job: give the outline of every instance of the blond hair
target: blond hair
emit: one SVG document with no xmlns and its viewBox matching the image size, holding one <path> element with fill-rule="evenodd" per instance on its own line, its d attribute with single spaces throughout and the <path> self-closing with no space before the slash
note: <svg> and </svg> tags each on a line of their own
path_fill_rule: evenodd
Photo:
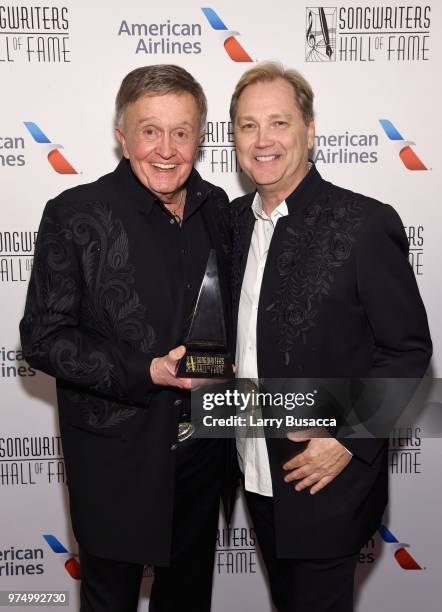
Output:
<svg viewBox="0 0 442 612">
<path fill-rule="evenodd" d="M 258 64 L 244 73 L 238 82 L 232 95 L 230 107 L 230 116 L 233 123 L 235 121 L 239 99 L 244 89 L 250 85 L 260 82 L 271 82 L 278 79 L 282 79 L 289 83 L 293 88 L 295 100 L 302 115 L 305 124 L 307 125 L 314 119 L 313 102 L 314 95 L 311 86 L 299 72 L 293 69 L 285 69 L 282 64 L 276 62 L 263 62 Z"/>
</svg>

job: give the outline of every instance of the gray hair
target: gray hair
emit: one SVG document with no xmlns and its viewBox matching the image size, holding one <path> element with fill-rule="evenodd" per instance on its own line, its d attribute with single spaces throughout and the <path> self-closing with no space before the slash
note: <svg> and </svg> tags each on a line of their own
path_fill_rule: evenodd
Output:
<svg viewBox="0 0 442 612">
<path fill-rule="evenodd" d="M 314 119 L 313 102 L 314 95 L 311 86 L 303 76 L 296 70 L 284 68 L 282 64 L 275 62 L 262 62 L 245 72 L 241 77 L 236 86 L 231 99 L 230 110 L 230 115 L 233 123 L 235 120 L 240 95 L 247 86 L 260 82 L 271 82 L 279 79 L 283 79 L 291 85 L 294 91 L 295 100 L 302 115 L 305 124 L 307 125 Z"/>
<path fill-rule="evenodd" d="M 127 105 L 135 101 L 144 95 L 165 95 L 169 93 L 179 93 L 186 92 L 193 96 L 199 109 L 201 122 L 201 130 L 204 130 L 207 116 L 207 99 L 201 86 L 192 75 L 180 66 L 169 64 L 160 64 L 147 66 L 135 69 L 125 76 L 120 86 L 116 99 L 116 125 L 121 125 Z"/>
</svg>

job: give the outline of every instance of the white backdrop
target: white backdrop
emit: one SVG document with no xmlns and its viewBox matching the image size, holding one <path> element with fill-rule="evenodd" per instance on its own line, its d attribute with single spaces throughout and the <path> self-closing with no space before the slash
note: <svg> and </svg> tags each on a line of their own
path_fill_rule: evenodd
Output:
<svg viewBox="0 0 442 612">
<path fill-rule="evenodd" d="M 250 0 L 218 0 L 210 5 L 221 21 L 214 29 L 198 1 L 174 0 L 168 3 L 70 0 L 40 4 L 13 0 L 0 4 L 0 75 L 1 81 L 0 156 L 1 403 L 0 432 L 0 590 L 69 590 L 71 599 L 69 610 L 77 610 L 78 583 L 63 566 L 69 555 L 54 552 L 42 535 L 51 534 L 74 556 L 77 548 L 69 526 L 64 468 L 56 421 L 54 382 L 29 368 L 20 355 L 18 331 L 32 260 L 34 238 L 46 200 L 67 188 L 94 179 L 116 167 L 118 151 L 113 133 L 113 102 L 122 77 L 134 67 L 152 63 L 178 63 L 190 71 L 204 86 L 209 100 L 208 135 L 200 151 L 198 168 L 205 179 L 223 186 L 232 198 L 244 192 L 246 183 L 237 169 L 228 117 L 229 97 L 238 78 L 254 61 L 276 59 L 303 72 L 316 92 L 316 162 L 324 178 L 394 205 L 401 215 L 409 237 L 412 263 L 428 313 L 435 347 L 431 375 L 438 376 L 442 369 L 440 311 L 438 303 L 440 196 L 440 136 L 441 10 L 437 1 L 408 4 L 356 0 L 323 7 L 322 28 L 320 6 L 291 0 L 263 3 Z M 390 444 L 391 501 L 384 522 L 399 543 L 385 543 L 378 534 L 362 551 L 358 572 L 357 611 L 437 612 L 442 594 L 440 512 L 442 493 L 438 485 L 442 446 L 438 439 L 424 439 L 422 430 L 399 431 Z M 240 503 L 230 533 L 220 523 L 213 611 L 268 612 L 271 608 L 249 524 Z M 403 569 L 393 554 L 405 541 L 418 569 Z M 398 152 L 408 146 L 416 157 L 405 165 Z M 59 174 L 60 152 L 70 165 L 70 174 Z M 144 581 L 140 610 L 147 610 L 148 580 Z M 387 134 L 380 119 L 392 122 Z"/>
</svg>

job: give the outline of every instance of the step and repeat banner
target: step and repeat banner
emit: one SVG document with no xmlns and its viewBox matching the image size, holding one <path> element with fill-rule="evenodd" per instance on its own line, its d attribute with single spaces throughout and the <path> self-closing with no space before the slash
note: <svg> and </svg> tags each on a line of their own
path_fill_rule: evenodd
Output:
<svg viewBox="0 0 442 612">
<path fill-rule="evenodd" d="M 401 215 L 410 244 L 410 261 L 428 312 L 435 350 L 430 375 L 441 376 L 440 246 L 442 237 L 440 166 L 442 36 L 441 7 L 437 1 L 408 3 L 353 0 L 321 5 L 306 1 L 280 0 L 270 3 L 247 0 L 217 0 L 208 6 L 192 0 L 172 0 L 167 3 L 136 0 L 92 2 L 84 0 L 49 1 L 42 4 L 20 0 L 0 3 L 0 79 L 1 87 L 0 140 L 0 274 L 1 308 L 0 363 L 1 385 L 0 447 L 0 590 L 69 591 L 69 610 L 78 610 L 78 567 L 76 543 L 70 530 L 65 469 L 56 416 L 54 380 L 30 368 L 21 354 L 18 334 L 40 218 L 46 201 L 66 188 L 93 180 L 115 168 L 120 154 L 113 131 L 115 94 L 124 75 L 135 67 L 156 63 L 176 63 L 186 68 L 203 84 L 209 101 L 207 133 L 198 155 L 198 169 L 204 178 L 223 187 L 233 199 L 249 188 L 236 160 L 228 108 L 232 90 L 239 77 L 257 61 L 277 60 L 304 73 L 315 91 L 316 135 L 314 158 L 321 174 L 331 181 L 393 205 Z M 362 549 L 357 574 L 357 612 L 437 612 L 442 597 L 440 512 L 442 493 L 439 485 L 442 454 L 440 440 L 426 438 L 422 426 L 416 425 L 393 432 L 390 444 L 390 503 L 380 530 Z M 240 498 L 230 529 L 220 520 L 213 603 L 213 611 L 270 612 L 271 606 L 253 531 Z M 151 578 L 147 567 L 139 609 L 146 612 Z"/>
</svg>

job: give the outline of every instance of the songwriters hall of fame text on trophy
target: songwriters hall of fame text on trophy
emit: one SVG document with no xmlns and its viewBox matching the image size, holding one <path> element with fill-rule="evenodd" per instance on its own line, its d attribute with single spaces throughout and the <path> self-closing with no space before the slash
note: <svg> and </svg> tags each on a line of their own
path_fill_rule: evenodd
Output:
<svg viewBox="0 0 442 612">
<path fill-rule="evenodd" d="M 186 353 L 177 366 L 176 375 L 180 377 L 193 378 L 233 378 L 233 368 L 231 356 L 228 351 L 225 319 L 215 250 L 211 249 L 209 255 L 204 276 L 192 316 L 188 333 L 184 341 L 186 348 Z"/>
</svg>

